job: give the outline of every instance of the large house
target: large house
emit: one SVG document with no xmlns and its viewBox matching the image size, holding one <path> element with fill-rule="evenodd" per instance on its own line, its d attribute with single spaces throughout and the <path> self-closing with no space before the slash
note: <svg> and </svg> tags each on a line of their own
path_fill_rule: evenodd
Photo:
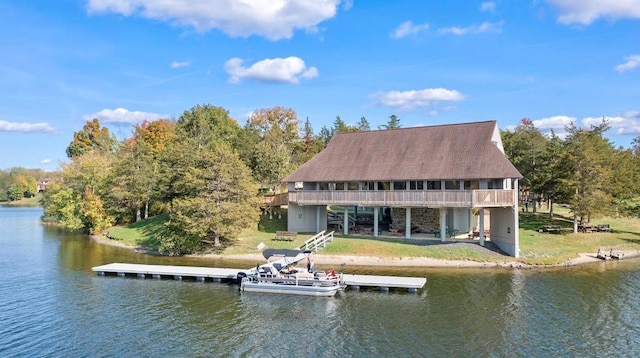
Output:
<svg viewBox="0 0 640 358">
<path fill-rule="evenodd" d="M 288 186 L 288 227 L 289 231 L 316 232 L 327 229 L 327 206 L 345 206 L 344 224 L 340 226 L 346 235 L 356 212 L 372 211 L 372 235 L 377 236 L 390 227 L 408 238 L 415 232 L 433 232 L 444 242 L 449 235 L 467 234 L 484 246 L 487 235 L 503 252 L 519 257 L 518 214 L 518 181 L 522 176 L 505 155 L 496 121 L 481 122 L 335 134 L 325 149 L 284 179 Z"/>
</svg>

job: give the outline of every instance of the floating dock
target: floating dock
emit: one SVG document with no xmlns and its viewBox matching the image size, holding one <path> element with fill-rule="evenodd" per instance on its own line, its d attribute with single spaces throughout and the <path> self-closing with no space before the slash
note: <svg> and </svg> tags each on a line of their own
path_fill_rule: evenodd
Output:
<svg viewBox="0 0 640 358">
<path fill-rule="evenodd" d="M 368 275 L 343 274 L 343 282 L 352 289 L 358 290 L 361 287 L 378 287 L 382 291 L 387 291 L 391 288 L 405 288 L 410 292 L 416 292 L 426 284 L 426 278 L 414 277 L 382 276 Z"/>
<path fill-rule="evenodd" d="M 91 269 L 101 275 L 114 274 L 121 277 L 128 276 L 135 276 L 139 278 L 153 278 L 157 279 L 166 278 L 172 278 L 175 280 L 181 280 L 185 278 L 193 279 L 204 282 L 208 279 L 217 282 L 224 280 L 236 280 L 239 273 L 246 273 L 246 270 L 240 269 L 183 266 L 150 265 L 141 264 L 113 263 L 94 267 Z M 391 288 L 399 288 L 406 289 L 410 292 L 416 292 L 426 284 L 426 278 L 412 277 L 382 276 L 345 274 L 343 276 L 344 283 L 352 289 L 357 290 L 361 287 L 377 287 L 382 291 L 387 291 Z"/>
</svg>

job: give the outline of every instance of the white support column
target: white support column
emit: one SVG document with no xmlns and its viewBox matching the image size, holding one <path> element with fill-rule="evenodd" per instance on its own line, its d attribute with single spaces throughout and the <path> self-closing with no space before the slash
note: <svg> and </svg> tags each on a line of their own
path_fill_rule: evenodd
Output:
<svg viewBox="0 0 640 358">
<path fill-rule="evenodd" d="M 411 236 L 411 208 L 407 207 L 409 208 L 406 208 L 405 229 L 405 238 L 409 239 Z"/>
<path fill-rule="evenodd" d="M 446 208 L 440 208 L 440 236 L 441 242 L 445 242 L 446 240 Z"/>
<path fill-rule="evenodd" d="M 316 206 L 316 233 L 320 232 L 320 225 L 321 221 L 320 214 L 320 206 Z"/>
<path fill-rule="evenodd" d="M 345 236 L 349 234 L 349 230 L 348 211 L 348 207 L 346 206 L 344 206 L 344 210 L 343 229 L 343 233 Z"/>
<path fill-rule="evenodd" d="M 373 235 L 374 237 L 378 237 L 378 230 L 379 212 L 379 207 L 374 207 L 373 220 Z"/>
<path fill-rule="evenodd" d="M 485 238 L 484 221 L 485 217 L 484 208 L 481 208 L 479 211 L 479 243 L 481 246 L 485 246 Z"/>
<path fill-rule="evenodd" d="M 519 248 L 519 217 L 518 198 L 517 194 L 519 190 L 519 182 L 516 178 L 513 183 L 513 187 L 512 189 L 514 193 L 514 207 L 513 205 L 514 213 L 514 225 L 512 230 L 514 230 L 515 251 L 514 255 L 516 258 L 520 257 L 519 254 L 520 249 Z"/>
</svg>

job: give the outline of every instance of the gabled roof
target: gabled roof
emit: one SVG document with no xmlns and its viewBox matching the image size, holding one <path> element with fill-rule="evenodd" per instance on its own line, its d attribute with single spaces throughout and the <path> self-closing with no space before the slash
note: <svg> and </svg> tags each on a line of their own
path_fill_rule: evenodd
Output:
<svg viewBox="0 0 640 358">
<path fill-rule="evenodd" d="M 339 133 L 333 136 L 326 148 L 284 179 L 283 182 L 384 181 L 403 180 L 443 180 L 511 178 L 523 177 L 493 141 L 494 135 L 499 135 L 496 121 L 406 128 L 348 133 Z"/>
</svg>

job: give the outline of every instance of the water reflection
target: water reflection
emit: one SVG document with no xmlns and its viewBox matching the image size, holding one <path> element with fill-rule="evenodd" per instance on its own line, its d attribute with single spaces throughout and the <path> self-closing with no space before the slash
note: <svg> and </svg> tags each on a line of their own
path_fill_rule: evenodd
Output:
<svg viewBox="0 0 640 358">
<path fill-rule="evenodd" d="M 71 234 L 38 223 L 39 209 L 0 209 L 0 244 L 5 248 L 0 255 L 0 305 L 0 356 L 82 356 L 101 357 L 124 356 L 298 356 L 302 357 L 363 356 L 588 356 L 607 355 L 640 356 L 640 316 L 640 261 L 605 262 L 588 266 L 533 270 L 486 269 L 344 267 L 348 273 L 379 274 L 428 277 L 426 287 L 415 294 L 402 290 L 383 292 L 373 289 L 347 290 L 329 299 L 280 295 L 240 293 L 237 284 L 110 277 L 97 276 L 90 267 L 113 262 L 231 267 L 246 268 L 256 263 L 205 259 L 160 257 L 135 254 L 131 250 L 97 244 L 80 235 Z"/>
</svg>

